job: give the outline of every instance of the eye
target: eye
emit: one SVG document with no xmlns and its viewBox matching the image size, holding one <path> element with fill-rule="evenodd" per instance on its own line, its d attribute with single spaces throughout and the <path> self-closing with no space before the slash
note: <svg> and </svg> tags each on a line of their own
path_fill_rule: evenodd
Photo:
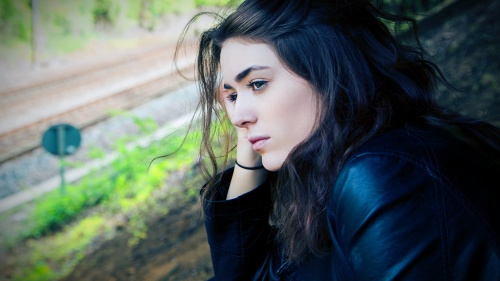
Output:
<svg viewBox="0 0 500 281">
<path fill-rule="evenodd" d="M 237 93 L 232 93 L 228 95 L 226 96 L 228 97 L 226 97 L 228 101 L 232 103 L 236 101 L 237 97 Z"/>
<path fill-rule="evenodd" d="M 246 86 L 252 88 L 253 91 L 259 91 L 265 88 L 268 82 L 269 81 L 260 80 L 256 80 L 251 82 Z"/>
</svg>

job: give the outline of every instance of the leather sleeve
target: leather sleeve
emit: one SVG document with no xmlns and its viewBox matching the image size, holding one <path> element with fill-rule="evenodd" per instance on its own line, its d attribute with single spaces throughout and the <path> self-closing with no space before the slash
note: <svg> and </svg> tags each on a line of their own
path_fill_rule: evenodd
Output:
<svg viewBox="0 0 500 281">
<path fill-rule="evenodd" d="M 270 274 L 270 256 L 274 245 L 269 241 L 273 241 L 271 228 L 268 221 L 271 207 L 271 200 L 270 189 L 267 182 L 257 188 L 234 199 L 225 200 L 232 173 L 232 168 L 224 172 L 220 186 L 216 187 L 220 190 L 218 197 L 211 201 L 204 201 L 205 217 L 205 223 L 215 276 L 215 280 L 268 280 L 266 276 Z"/>
<path fill-rule="evenodd" d="M 334 188 L 328 214 L 330 233 L 333 244 L 333 252 L 336 257 L 335 270 L 340 280 L 489 280 L 481 278 L 481 274 L 488 272 L 488 256 L 495 257 L 491 250 L 492 240 L 482 231 L 483 227 L 474 216 L 473 212 L 468 211 L 451 191 L 445 179 L 428 167 L 403 155 L 368 155 L 359 156 L 348 164 L 341 173 Z M 453 264 L 464 264 L 463 268 L 452 268 Z M 477 269 L 479 259 L 485 262 Z M 491 264 L 497 263 L 490 258 Z"/>
</svg>

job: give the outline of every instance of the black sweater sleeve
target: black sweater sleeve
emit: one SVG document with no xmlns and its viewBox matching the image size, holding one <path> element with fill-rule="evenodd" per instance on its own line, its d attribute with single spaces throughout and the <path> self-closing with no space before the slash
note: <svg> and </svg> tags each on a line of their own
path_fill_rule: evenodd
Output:
<svg viewBox="0 0 500 281">
<path fill-rule="evenodd" d="M 269 257 L 272 250 L 272 232 L 268 221 L 271 208 L 271 197 L 269 185 L 267 181 L 255 189 L 236 198 L 229 200 L 225 200 L 233 169 L 228 169 L 223 174 L 218 187 L 217 195 L 210 201 L 206 199 L 203 203 L 205 214 L 205 223 L 215 276 L 215 280 L 260 280 L 269 274 Z"/>
</svg>

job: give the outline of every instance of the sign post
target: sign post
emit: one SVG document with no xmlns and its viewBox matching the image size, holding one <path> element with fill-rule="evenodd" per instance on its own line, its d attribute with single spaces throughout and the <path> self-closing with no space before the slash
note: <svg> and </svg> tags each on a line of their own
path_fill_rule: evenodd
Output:
<svg viewBox="0 0 500 281">
<path fill-rule="evenodd" d="M 81 141 L 81 135 L 79 130 L 73 126 L 69 124 L 57 124 L 48 128 L 43 135 L 42 140 L 42 145 L 46 151 L 56 156 L 60 156 L 60 166 L 61 188 L 61 192 L 64 193 L 65 191 L 65 178 L 64 174 L 65 162 L 64 157 L 75 153 L 80 145 Z"/>
<path fill-rule="evenodd" d="M 31 17 L 32 15 L 31 21 L 32 19 L 31 26 L 31 39 L 32 43 L 31 48 L 31 57 L 32 67 L 33 65 L 34 67 L 37 62 L 38 58 L 38 47 L 39 29 L 38 31 L 39 25 L 39 9 L 38 0 L 32 0 L 31 3 L 32 8 Z"/>
</svg>

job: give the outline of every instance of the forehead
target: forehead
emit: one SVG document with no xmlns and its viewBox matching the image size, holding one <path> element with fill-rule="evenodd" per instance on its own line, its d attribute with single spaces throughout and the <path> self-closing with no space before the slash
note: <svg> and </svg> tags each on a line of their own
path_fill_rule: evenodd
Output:
<svg viewBox="0 0 500 281">
<path fill-rule="evenodd" d="M 234 80 L 235 76 L 242 71 L 254 65 L 265 66 L 271 68 L 277 68 L 281 67 L 281 64 L 273 49 L 268 44 L 262 43 L 255 43 L 246 41 L 239 39 L 229 39 L 223 43 L 221 50 L 221 55 L 220 62 L 222 71 L 222 75 L 226 77 L 229 76 L 230 80 Z"/>
</svg>

